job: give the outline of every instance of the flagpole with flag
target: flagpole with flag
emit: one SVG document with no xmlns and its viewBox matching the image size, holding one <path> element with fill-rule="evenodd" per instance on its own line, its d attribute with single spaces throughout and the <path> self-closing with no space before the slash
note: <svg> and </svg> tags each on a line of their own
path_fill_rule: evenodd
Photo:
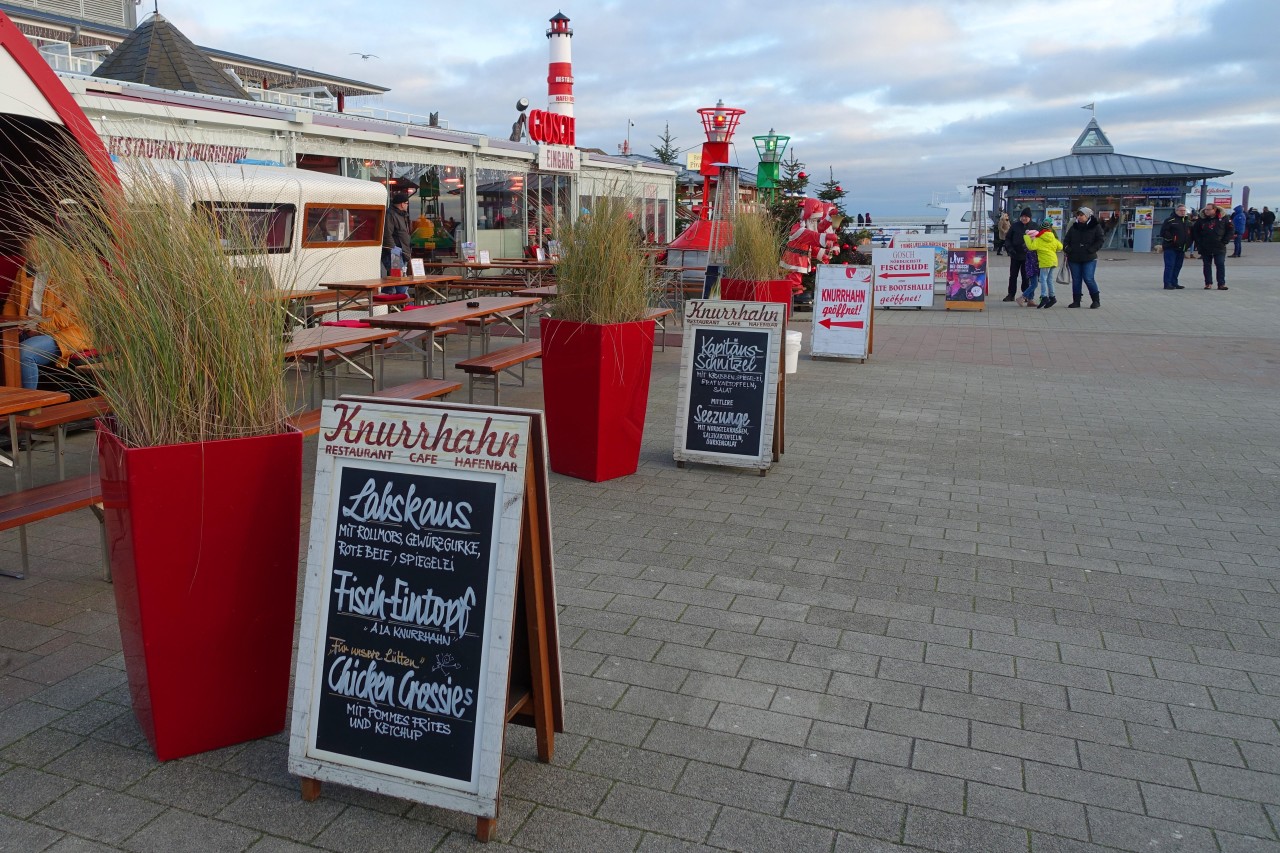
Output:
<svg viewBox="0 0 1280 853">
<path fill-rule="evenodd" d="M 1083 106 L 1082 109 L 1086 109 L 1091 111 L 1094 117 L 1096 118 L 1096 114 L 1095 103 L 1091 103 Z"/>
</svg>

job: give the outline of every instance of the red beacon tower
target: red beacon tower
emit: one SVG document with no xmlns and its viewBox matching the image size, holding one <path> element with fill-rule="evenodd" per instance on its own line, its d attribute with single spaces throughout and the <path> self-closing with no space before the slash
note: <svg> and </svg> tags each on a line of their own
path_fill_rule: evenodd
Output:
<svg viewBox="0 0 1280 853">
<path fill-rule="evenodd" d="M 703 144 L 699 172 L 703 177 L 702 201 L 698 219 L 693 223 L 670 244 L 669 249 L 707 253 L 711 248 L 711 220 L 714 213 L 711 202 L 721 165 L 728 165 L 730 144 L 745 109 L 726 107 L 720 99 L 714 107 L 705 107 L 698 110 L 707 139 Z M 720 228 L 717 237 L 717 243 L 728 244 L 730 237 L 729 228 Z"/>
</svg>

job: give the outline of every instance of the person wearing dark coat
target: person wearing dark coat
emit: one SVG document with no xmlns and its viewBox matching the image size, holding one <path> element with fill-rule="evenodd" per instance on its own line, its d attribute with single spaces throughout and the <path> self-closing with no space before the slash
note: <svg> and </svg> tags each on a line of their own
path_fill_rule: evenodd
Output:
<svg viewBox="0 0 1280 853">
<path fill-rule="evenodd" d="M 1097 309 L 1100 305 L 1100 294 L 1095 278 L 1097 255 L 1104 242 L 1104 230 L 1090 207 L 1081 207 L 1076 211 L 1075 220 L 1066 233 L 1063 246 L 1072 280 L 1073 301 L 1068 308 L 1079 308 L 1082 296 L 1082 284 L 1087 287 L 1091 297 L 1090 308 Z"/>
<path fill-rule="evenodd" d="M 1031 284 L 1029 280 L 1025 265 L 1027 249 L 1023 238 L 1032 219 L 1030 208 L 1024 208 L 1015 222 L 1011 223 L 1004 242 L 1010 257 L 1010 271 L 1008 285 L 1008 295 L 1002 300 L 1006 302 L 1014 302 L 1017 294 L 1030 288 Z M 1021 277 L 1021 287 L 1019 287 L 1019 277 Z"/>
<path fill-rule="evenodd" d="M 1163 223 L 1160 234 L 1164 258 L 1164 273 L 1163 286 L 1165 290 L 1184 289 L 1177 281 L 1185 258 L 1185 253 L 1190 242 L 1191 228 L 1191 221 L 1185 204 L 1178 204 L 1170 215 Z"/>
<path fill-rule="evenodd" d="M 1219 290 L 1227 290 L 1225 271 L 1225 261 L 1227 246 L 1232 242 L 1234 231 L 1230 218 L 1223 216 L 1220 208 L 1213 204 L 1205 205 L 1202 217 L 1192 225 L 1192 238 L 1202 259 L 1205 284 L 1205 289 L 1211 289 L 1213 285 L 1213 274 L 1216 267 L 1217 286 Z"/>
<path fill-rule="evenodd" d="M 1230 223 L 1233 231 L 1234 253 L 1229 257 L 1240 257 L 1242 253 L 1242 237 L 1247 226 L 1246 219 L 1246 214 L 1242 205 L 1237 205 L 1230 217 Z"/>
<path fill-rule="evenodd" d="M 409 274 L 409 263 L 411 255 L 412 226 L 408 215 L 409 197 L 406 193 L 397 192 L 392 194 L 384 223 L 384 235 L 382 247 L 382 265 L 383 275 L 387 275 L 392 267 L 392 249 L 400 248 L 401 261 L 405 268 L 405 275 Z M 401 285 L 382 289 L 384 293 L 394 293 L 407 294 L 409 287 Z"/>
</svg>

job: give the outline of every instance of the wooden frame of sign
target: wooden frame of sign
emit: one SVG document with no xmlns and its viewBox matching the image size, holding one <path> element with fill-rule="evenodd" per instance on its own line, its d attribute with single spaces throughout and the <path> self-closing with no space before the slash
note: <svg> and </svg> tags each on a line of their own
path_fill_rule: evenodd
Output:
<svg viewBox="0 0 1280 853">
<path fill-rule="evenodd" d="M 317 798 L 325 780 L 477 815 L 477 838 L 487 841 L 496 825 L 505 725 L 509 720 L 535 726 L 539 759 L 551 760 L 555 733 L 564 727 L 547 499 L 545 443 L 539 414 L 524 410 L 346 397 L 325 404 L 320 435 L 290 738 L 289 771 L 301 777 L 303 799 Z"/>
<path fill-rule="evenodd" d="M 763 477 L 782 451 L 781 429 L 783 342 L 787 307 L 782 303 L 691 300 L 686 303 L 674 440 L 674 458 L 680 468 L 690 461 L 729 466 L 757 468 Z"/>
<path fill-rule="evenodd" d="M 874 350 L 875 290 L 874 266 L 826 265 L 816 269 L 813 309 L 814 326 L 810 344 L 811 358 L 829 358 L 857 359 L 864 364 Z"/>
</svg>

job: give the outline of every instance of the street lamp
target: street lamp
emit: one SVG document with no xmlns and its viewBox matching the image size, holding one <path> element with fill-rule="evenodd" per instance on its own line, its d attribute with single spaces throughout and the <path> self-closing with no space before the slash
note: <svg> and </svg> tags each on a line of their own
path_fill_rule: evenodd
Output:
<svg viewBox="0 0 1280 853">
<path fill-rule="evenodd" d="M 757 171 L 757 188 L 761 195 L 766 196 L 766 201 L 771 202 L 775 198 L 780 164 L 791 137 L 776 134 L 771 127 L 768 134 L 752 137 L 760 159 Z"/>
</svg>

